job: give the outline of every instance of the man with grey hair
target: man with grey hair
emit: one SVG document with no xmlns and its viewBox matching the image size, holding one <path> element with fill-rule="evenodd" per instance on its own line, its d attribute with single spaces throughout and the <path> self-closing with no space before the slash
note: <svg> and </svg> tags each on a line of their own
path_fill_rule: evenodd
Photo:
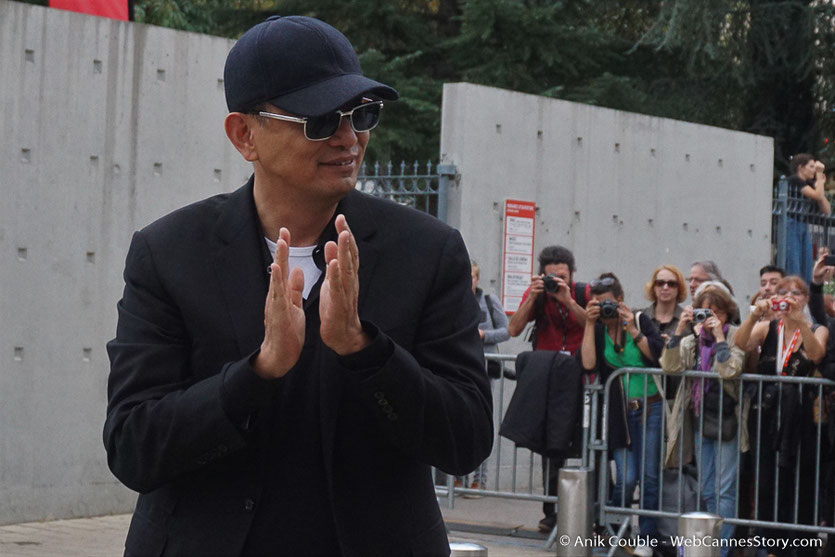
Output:
<svg viewBox="0 0 835 557">
<path fill-rule="evenodd" d="M 722 283 L 733 297 L 733 290 L 729 282 L 724 279 L 716 263 L 711 260 L 703 260 L 701 261 L 696 261 L 691 264 L 690 273 L 687 279 L 689 284 L 689 289 L 691 300 L 695 299 L 695 295 L 696 291 L 701 284 L 707 281 L 716 281 Z"/>
</svg>

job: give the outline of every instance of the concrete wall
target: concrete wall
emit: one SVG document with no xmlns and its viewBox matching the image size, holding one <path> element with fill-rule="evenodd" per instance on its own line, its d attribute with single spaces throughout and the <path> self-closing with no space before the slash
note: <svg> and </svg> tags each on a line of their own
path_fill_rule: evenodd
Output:
<svg viewBox="0 0 835 557">
<path fill-rule="evenodd" d="M 222 69 L 231 41 L 0 0 L 0 261 L 0 524 L 44 518 L 86 516 L 131 510 L 134 496 L 108 472 L 101 437 L 106 402 L 107 342 L 113 335 L 124 259 L 132 232 L 178 206 L 242 184 L 250 169 L 224 137 Z M 639 304 L 638 289 L 656 263 L 667 260 L 684 267 L 693 259 L 713 256 L 741 293 L 755 290 L 757 268 L 769 258 L 771 139 L 624 113 L 465 84 L 445 88 L 442 148 L 444 161 L 456 164 L 463 178 L 452 190 L 450 221 L 461 229 L 473 255 L 481 261 L 485 287 L 498 291 L 502 200 L 509 196 L 538 202 L 536 251 L 550 243 L 562 243 L 576 250 L 581 280 L 613 268 L 628 286 L 628 299 Z"/>
<path fill-rule="evenodd" d="M 226 140 L 222 125 L 225 109 L 221 79 L 225 56 L 232 44 L 229 40 L 116 21 L 0 0 L 0 207 L 0 524 L 32 519 L 85 516 L 130 510 L 134 496 L 107 471 L 101 433 L 105 412 L 108 362 L 104 344 L 114 335 L 124 259 L 132 232 L 178 206 L 240 185 L 249 175 L 248 166 Z"/>
<path fill-rule="evenodd" d="M 673 120 L 640 115 L 460 82 L 444 86 L 441 149 L 442 162 L 456 165 L 461 179 L 452 189 L 448 221 L 460 229 L 472 256 L 481 264 L 483 286 L 499 294 L 501 286 L 502 212 L 504 198 L 534 201 L 537 205 L 535 255 L 546 245 L 561 244 L 573 250 L 577 261 L 577 280 L 590 280 L 605 271 L 614 271 L 625 286 L 627 303 L 635 307 L 648 304 L 641 291 L 656 266 L 663 263 L 675 264 L 687 275 L 691 261 L 712 258 L 734 287 L 741 306 L 759 287 L 758 269 L 770 261 L 771 191 L 774 141 L 770 138 Z M 516 350 L 528 345 L 509 343 Z"/>
</svg>

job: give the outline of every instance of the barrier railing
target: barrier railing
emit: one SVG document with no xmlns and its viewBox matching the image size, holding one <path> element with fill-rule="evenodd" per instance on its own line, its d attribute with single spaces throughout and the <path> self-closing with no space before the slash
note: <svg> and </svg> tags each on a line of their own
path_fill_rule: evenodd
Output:
<svg viewBox="0 0 835 557">
<path fill-rule="evenodd" d="M 659 369 L 624 368 L 612 374 L 605 384 L 602 426 L 599 441 L 590 443 L 590 449 L 598 454 L 591 458 L 608 465 L 599 467 L 599 524 L 624 524 L 624 517 L 676 518 L 687 511 L 719 512 L 727 525 L 765 528 L 766 537 L 789 532 L 815 534 L 822 533 L 835 534 L 835 511 L 832 500 L 835 490 L 832 480 L 833 467 L 831 448 L 824 432 L 825 399 L 835 382 L 820 378 L 744 374 L 731 382 L 731 391 L 720 388 L 716 417 L 711 421 L 704 411 L 696 417 L 683 403 L 665 410 L 661 417 L 659 470 L 671 469 L 663 465 L 674 462 L 678 477 L 675 509 L 648 508 L 645 498 L 646 488 L 641 480 L 641 494 L 636 502 L 625 492 L 618 502 L 607 496 L 612 474 L 608 464 L 611 452 L 607 413 L 611 407 L 612 385 L 632 374 L 641 374 L 648 386 L 652 375 L 661 375 L 668 403 L 673 401 L 669 389 L 672 377 L 702 387 L 702 380 L 717 379 L 715 372 L 689 371 L 675 375 L 666 375 Z M 681 427 L 680 440 L 688 421 L 692 424 L 696 481 L 695 508 L 687 508 L 682 477 L 687 473 L 685 443 L 681 441 L 673 452 L 663 443 L 670 419 Z M 715 445 L 731 443 L 733 452 L 718 450 L 714 463 L 704 461 L 712 453 L 700 449 L 707 441 Z M 642 438 L 647 440 L 648 416 L 645 394 L 642 409 Z M 649 466 L 645 449 L 639 458 L 641 479 Z M 706 423 L 713 422 L 718 429 L 715 440 L 706 437 Z M 664 474 L 658 474 L 658 501 L 664 501 Z M 736 422 L 723 433 L 725 420 Z M 714 486 L 704 482 L 712 474 Z M 608 526 L 613 533 L 625 529 Z M 725 396 L 734 401 L 726 407 Z M 682 393 L 693 393 L 686 385 Z M 829 508 L 821 509 L 822 498 Z M 728 407 L 733 409 L 731 414 L 721 409 Z M 733 479 L 726 476 L 733 469 Z M 739 452 L 747 446 L 747 454 Z"/>
<path fill-rule="evenodd" d="M 597 481 L 594 517 L 614 535 L 624 535 L 633 516 L 677 521 L 683 513 L 719 509 L 711 500 L 724 500 L 724 522 L 729 525 L 764 529 L 767 535 L 779 530 L 810 534 L 826 533 L 835 536 L 835 487 L 831 481 L 835 470 L 835 448 L 830 448 L 823 417 L 826 412 L 825 398 L 835 382 L 819 378 L 784 377 L 744 374 L 732 382 L 732 391 L 719 390 L 718 409 L 725 408 L 725 396 L 742 404 L 734 404 L 735 418 L 718 411 L 714 426 L 720 433 L 730 418 L 735 420 L 732 429 L 737 445 L 732 453 L 718 453 L 713 486 L 704 485 L 703 474 L 709 463 L 702 460 L 703 451 L 694 449 L 695 471 L 690 475 L 685 440 L 669 451 L 666 444 L 670 420 L 679 424 L 692 423 L 693 444 L 700 449 L 706 428 L 704 412 L 695 419 L 684 404 L 671 408 L 678 382 L 691 382 L 717 378 L 716 373 L 691 371 L 673 375 L 665 374 L 659 369 L 624 368 L 613 373 L 604 384 L 585 385 L 583 392 L 582 443 L 580 465 L 592 472 Z M 647 505 L 643 481 L 637 500 L 624 491 L 619 501 L 611 500 L 612 468 L 608 418 L 612 385 L 627 375 L 643 374 L 646 387 L 658 375 L 666 395 L 657 442 L 661 448 L 658 455 L 658 502 L 668 501 L 655 509 Z M 542 457 L 497 436 L 515 373 L 505 365 L 515 361 L 515 355 L 487 354 L 486 358 L 502 363 L 502 378 L 493 381 L 496 438 L 493 452 L 487 461 L 489 474 L 486 489 L 471 489 L 465 485 L 457 486 L 452 476 L 436 488 L 436 495 L 446 498 L 447 507 L 454 508 L 455 495 L 481 496 L 558 504 L 556 484 L 550 485 L 542 471 Z M 795 440 L 786 431 L 788 403 L 799 397 L 804 419 L 818 418 Z M 732 503 L 728 505 L 728 486 L 723 484 L 721 471 L 727 467 L 734 468 Z M 647 444 L 643 442 L 638 479 L 642 478 L 647 456 Z M 772 451 L 764 449 L 777 439 L 776 434 L 783 435 L 786 442 Z M 738 450 L 744 439 L 750 449 L 746 454 Z M 684 476 L 696 480 L 688 492 Z M 555 542 L 555 528 L 547 542 L 549 547 Z M 789 456 L 793 440 L 799 444 Z M 645 419 L 642 426 L 645 440 L 647 424 Z M 787 508 L 786 493 L 793 494 Z M 833 458 L 824 468 L 824 457 Z M 646 415 L 646 403 L 641 406 Z"/>
</svg>

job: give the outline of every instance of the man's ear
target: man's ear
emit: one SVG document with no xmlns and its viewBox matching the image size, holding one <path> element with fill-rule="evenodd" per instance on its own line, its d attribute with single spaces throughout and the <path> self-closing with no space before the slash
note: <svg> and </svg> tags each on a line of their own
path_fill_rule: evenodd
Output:
<svg viewBox="0 0 835 557">
<path fill-rule="evenodd" d="M 258 159 L 257 151 L 252 127 L 255 122 L 254 118 L 239 112 L 232 112 L 227 115 L 224 121 L 224 125 L 227 136 L 234 146 L 241 154 L 245 160 L 252 162 Z"/>
</svg>

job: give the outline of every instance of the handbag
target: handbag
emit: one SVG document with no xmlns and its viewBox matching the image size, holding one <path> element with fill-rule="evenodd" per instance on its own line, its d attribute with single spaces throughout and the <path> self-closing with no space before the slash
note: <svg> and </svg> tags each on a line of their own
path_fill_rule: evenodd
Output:
<svg viewBox="0 0 835 557">
<path fill-rule="evenodd" d="M 722 388 L 719 382 L 711 380 L 711 385 L 702 400 L 702 429 L 701 433 L 704 438 L 715 440 L 730 441 L 735 439 L 738 422 L 734 411 L 735 401 L 727 393 L 723 393 L 721 412 L 722 417 L 721 436 L 719 429 L 719 420 L 720 410 L 718 389 Z"/>
</svg>

